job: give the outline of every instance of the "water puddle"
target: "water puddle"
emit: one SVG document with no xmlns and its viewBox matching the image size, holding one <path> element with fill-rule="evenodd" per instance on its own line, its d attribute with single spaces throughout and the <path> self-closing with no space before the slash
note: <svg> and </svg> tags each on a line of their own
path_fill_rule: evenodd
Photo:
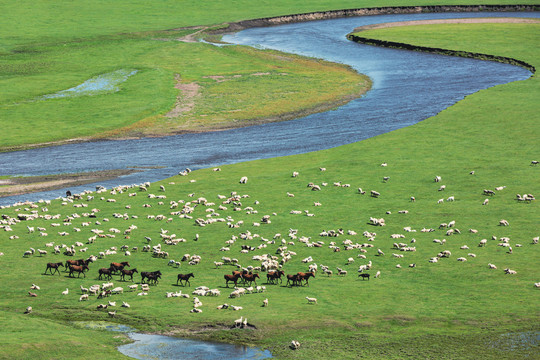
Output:
<svg viewBox="0 0 540 360">
<path fill-rule="evenodd" d="M 120 90 L 118 85 L 126 81 L 131 76 L 137 73 L 139 70 L 131 70 L 121 69 L 108 73 L 102 74 L 87 80 L 81 84 L 75 87 L 57 92 L 57 93 L 45 95 L 40 98 L 42 100 L 70 97 L 98 95 L 111 92 L 116 92 Z"/>
<path fill-rule="evenodd" d="M 512 351 L 513 350 L 528 350 L 540 346 L 540 331 L 528 331 L 526 332 L 522 332 L 502 334 L 492 341 L 491 341 L 490 345 L 493 347 L 499 348 Z"/>
<path fill-rule="evenodd" d="M 122 354 L 136 359 L 175 360 L 187 359 L 192 360 L 251 360 L 268 359 L 272 358 L 271 352 L 267 350 L 262 350 L 257 348 L 231 344 L 185 339 L 161 335 L 156 335 L 137 333 L 137 329 L 125 325 L 112 323 L 103 321 L 75 321 L 74 326 L 97 330 L 105 330 L 126 333 L 135 342 L 128 344 L 119 346 L 118 349 Z"/>
<path fill-rule="evenodd" d="M 136 333 L 129 333 L 128 336 L 136 342 L 121 346 L 117 349 L 123 354 L 138 359 L 148 359 L 167 360 L 171 359 L 208 360 L 229 360 L 252 359 L 265 359 L 272 358 L 271 353 L 267 350 L 230 344 L 184 339 L 159 335 L 152 335 Z"/>
</svg>

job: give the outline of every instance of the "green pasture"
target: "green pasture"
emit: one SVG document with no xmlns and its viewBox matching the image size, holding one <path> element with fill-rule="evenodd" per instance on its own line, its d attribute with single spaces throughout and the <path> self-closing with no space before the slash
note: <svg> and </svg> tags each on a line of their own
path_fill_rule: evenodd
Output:
<svg viewBox="0 0 540 360">
<path fill-rule="evenodd" d="M 144 271 L 162 270 L 164 278 L 143 297 L 129 291 L 109 299 L 117 302 L 117 322 L 133 326 L 143 331 L 162 332 L 256 345 L 270 350 L 279 358 L 476 358 L 514 359 L 537 355 L 539 345 L 514 342 L 520 334 L 538 333 L 537 293 L 539 245 L 531 244 L 538 234 L 538 202 L 516 202 L 515 193 L 539 194 L 538 167 L 530 164 L 537 158 L 535 78 L 485 90 L 471 96 L 433 118 L 413 126 L 350 145 L 315 153 L 223 166 L 220 172 L 205 169 L 152 184 L 147 193 L 134 188 L 121 194 L 93 193 L 96 199 L 37 206 L 38 214 L 61 214 L 57 220 L 38 219 L 13 225 L 13 232 L 2 232 L 2 269 L 12 269 L 1 274 L 5 291 L 0 303 L 0 310 L 22 319 L 37 319 L 71 327 L 73 321 L 109 320 L 107 314 L 95 309 L 103 300 L 78 301 L 81 285 L 101 284 L 96 271 L 112 262 L 128 260 L 132 266 Z M 213 263 L 223 256 L 236 257 L 243 266 L 258 266 L 252 255 L 275 254 L 281 243 L 269 244 L 276 233 L 295 244 L 286 247 L 297 254 L 282 267 L 289 274 L 308 269 L 302 259 L 312 255 L 315 263 L 329 266 L 334 273 L 330 278 L 319 271 L 309 286 L 295 288 L 266 284 L 264 272 L 259 285 L 266 285 L 266 292 L 230 299 L 222 276 L 234 270 L 232 266 L 215 267 Z M 72 279 L 65 274 L 42 276 L 47 261 L 65 261 L 67 256 L 50 254 L 25 258 L 21 255 L 31 247 L 43 249 L 46 241 L 70 245 L 78 241 L 86 243 L 93 229 L 125 231 L 132 223 L 138 227 L 126 240 L 121 232 L 114 238 L 98 238 L 79 258 L 125 244 L 140 247 L 129 258 L 120 253 L 92 263 L 86 278 Z M 488 53 L 497 54 L 511 46 L 518 58 L 536 65 L 536 48 L 526 41 L 507 43 L 496 25 L 483 25 L 489 38 L 500 39 Z M 182 290 L 185 294 L 202 285 L 222 290 L 220 297 L 201 297 L 203 313 L 191 314 L 192 299 L 166 298 L 165 292 Z M 151 236 L 153 245 L 159 243 L 160 228 L 187 240 L 175 246 L 162 246 L 170 255 L 165 260 L 140 251 L 146 243 L 144 236 Z M 197 205 L 190 220 L 171 214 L 170 200 L 190 202 L 202 196 L 216 205 Z M 244 221 L 240 228 L 230 228 L 223 221 L 201 227 L 194 225 L 195 218 L 207 219 L 211 209 L 233 222 Z M 217 195 L 229 195 L 234 191 L 243 196 L 239 211 L 218 209 L 222 200 Z M 185 253 L 202 255 L 202 263 L 193 267 L 184 262 L 178 270 L 166 265 L 169 259 L 180 260 Z M 456 44 L 444 39 L 449 29 L 425 28 L 440 47 L 455 48 Z M 358 266 L 373 261 L 372 275 L 381 270 L 381 278 L 362 281 L 357 276 Z M 240 316 L 247 317 L 257 330 L 226 330 Z M 250 240 L 237 240 L 226 253 L 219 250 L 227 240 L 246 232 L 259 235 Z M 191 287 L 175 287 L 177 273 L 194 272 Z M 344 240 L 374 245 L 362 254 L 359 249 L 344 250 Z M 11 216 L 33 210 L 26 205 L 3 209 L 1 213 Z M 454 221 L 461 233 L 449 236 L 438 224 Z M 483 39 L 472 25 L 457 28 L 480 43 Z M 483 190 L 506 185 L 484 206 Z M 28 233 L 26 225 L 47 227 L 47 238 Z M 324 230 L 344 228 L 345 234 L 334 238 L 318 236 Z M 73 213 L 81 214 L 69 226 L 51 227 Z M 427 262 L 443 250 L 451 250 L 452 256 L 433 263 Z M 393 248 L 395 242 L 417 247 L 415 252 L 403 252 Z M 369 217 L 386 218 L 386 227 L 369 226 Z M 225 303 L 244 307 L 241 311 L 217 310 L 216 306 Z M 245 254 L 239 253 L 242 244 L 267 247 Z M 37 299 L 26 296 L 32 282 L 40 286 Z M 322 247 L 306 247 L 299 238 L 325 242 Z M 523 27 L 504 26 L 504 33 L 523 32 Z M 293 338 L 303 345 L 294 352 L 287 347 Z M 12 345 L 6 354 L 28 351 L 25 347 Z M 158 213 L 173 219 L 169 222 L 147 218 Z M 271 215 L 271 224 L 252 225 L 266 215 Z M 508 237 L 513 251 L 498 245 L 503 237 Z M 94 208 L 100 209 L 95 220 L 83 217 Z M 309 181 L 322 186 L 319 192 L 308 189 Z M 377 233 L 372 242 L 362 235 L 364 231 Z M 318 305 L 308 305 L 305 296 L 318 298 Z M 342 250 L 336 253 L 328 247 L 333 240 Z M 290 228 L 298 230 L 297 239 L 287 237 Z M 21 314 L 28 305 L 35 309 L 29 316 Z M 128 214 L 128 220 L 114 218 L 113 213 Z M 382 193 L 378 199 L 369 196 L 370 189 Z M 337 267 L 348 271 L 346 276 L 337 276 Z M 505 275 L 505 267 L 517 271 L 517 275 Z M 147 194 L 166 195 L 164 199 L 148 198 Z M 53 351 L 76 347 L 59 344 Z M 488 239 L 487 247 L 477 247 L 481 239 Z M 119 308 L 121 301 L 128 301 L 130 309 Z M 60 329 L 47 336 L 62 338 Z M 247 184 L 238 184 L 242 175 L 249 178 Z M 406 237 L 392 240 L 391 234 L 402 234 Z M 420 231 L 423 227 L 436 229 L 426 234 Z M 114 277 L 114 286 L 127 286 Z M 62 238 L 57 231 L 68 231 L 70 235 Z M 497 270 L 488 269 L 488 262 L 497 265 Z M 498 226 L 504 218 L 511 226 Z M 258 212 L 249 214 L 245 207 L 251 207 Z M 268 297 L 269 308 L 260 307 Z M 434 183 L 435 176 L 442 176 L 442 182 Z M 291 210 L 301 210 L 301 215 L 290 214 Z M 355 230 L 358 235 L 347 235 L 347 230 Z M 526 127 L 530 136 L 520 136 Z M 516 104 L 516 93 L 524 98 Z M 358 186 L 368 192 L 360 196 Z M 417 232 L 403 231 L 407 225 Z M 335 181 L 351 187 L 334 186 Z M 83 202 L 89 207 L 72 207 Z M 316 216 L 304 216 L 305 209 Z M 93 223 L 88 227 L 80 226 L 86 221 Z M 433 239 L 446 240 L 442 246 Z M 497 113 L 489 109 L 497 103 Z M 14 233 L 20 239 L 8 240 Z M 386 255 L 376 256 L 380 248 Z M 347 265 L 349 256 L 356 262 Z M 60 295 L 68 287 L 69 295 Z"/>
<path fill-rule="evenodd" d="M 521 333 L 539 332 L 538 290 L 540 245 L 532 245 L 533 238 L 540 235 L 538 202 L 516 202 L 515 193 L 540 194 L 539 167 L 530 164 L 538 158 L 538 81 L 535 75 L 530 79 L 478 92 L 432 118 L 418 124 L 354 144 L 314 153 L 222 166 L 220 173 L 205 169 L 152 184 L 147 193 L 134 188 L 121 194 L 93 193 L 94 200 L 56 201 L 32 209 L 28 203 L 0 210 L 5 217 L 16 217 L 18 213 L 61 214 L 56 220 L 37 219 L 12 225 L 13 231 L 0 231 L 0 277 L 1 281 L 0 316 L 3 325 L 0 358 L 61 358 L 74 353 L 81 358 L 95 358 L 97 348 L 102 358 L 121 358 L 113 348 L 123 341 L 117 334 L 80 328 L 74 321 L 110 320 L 106 312 L 96 310 L 96 306 L 109 300 L 117 302 L 115 321 L 149 332 L 164 332 L 260 346 L 271 350 L 277 358 L 394 359 L 412 358 L 463 359 L 505 359 L 534 358 L 538 353 L 538 342 L 528 345 L 511 341 Z M 90 62 L 91 74 L 81 67 L 58 87 L 60 65 L 45 76 L 42 93 L 27 87 L 27 97 L 14 92 L 9 104 L 64 89 L 98 74 L 117 69 L 114 54 L 127 56 L 121 67 L 132 68 L 134 63 L 141 64 L 141 77 L 129 78 L 123 91 L 106 96 L 138 98 L 144 80 L 168 94 L 169 105 L 174 102 L 174 66 L 152 66 L 152 51 L 162 54 L 195 47 L 205 54 L 215 52 L 214 59 L 227 55 L 240 63 L 255 52 L 246 48 L 216 49 L 199 44 L 157 43 L 143 38 L 118 39 L 127 44 L 122 52 L 107 41 L 96 45 L 98 54 L 112 53 L 107 66 Z M 388 40 L 514 57 L 539 67 L 538 25 L 475 25 L 425 26 L 413 35 L 417 28 L 386 29 L 361 35 L 383 36 Z M 222 275 L 233 271 L 233 266 L 214 267 L 222 256 L 236 257 L 243 266 L 258 266 L 252 255 L 275 254 L 281 243 L 269 244 L 277 232 L 293 243 L 286 249 L 297 253 L 283 268 L 287 274 L 308 270 L 302 259 L 312 255 L 314 263 L 327 265 L 335 273 L 330 277 L 318 272 L 308 288 L 268 285 L 263 271 L 259 285 L 266 285 L 266 292 L 230 299 Z M 96 271 L 114 261 L 127 261 L 141 271 L 161 270 L 164 274 L 158 285 L 152 286 L 147 296 L 138 296 L 115 276 L 114 285 L 125 287 L 125 294 L 79 303 L 80 285 L 101 284 Z M 45 242 L 69 245 L 79 241 L 89 250 L 74 257 L 80 258 L 126 244 L 140 249 L 127 258 L 120 252 L 93 263 L 85 278 L 42 275 L 47 262 L 65 261 L 68 257 L 54 254 Z M 165 292 L 182 290 L 185 294 L 202 285 L 222 290 L 220 297 L 201 297 L 203 313 L 191 314 L 192 299 L 166 298 Z M 166 260 L 141 251 L 149 235 L 153 246 L 159 244 L 161 228 L 187 240 L 174 246 L 161 245 L 170 254 Z M 197 205 L 191 219 L 171 215 L 170 200 L 190 202 L 202 196 L 216 205 Z M 244 225 L 230 229 L 224 221 L 198 227 L 193 220 L 210 216 L 209 208 Z M 185 253 L 202 255 L 201 263 L 192 267 L 184 261 L 179 269 L 167 266 L 168 259 L 180 260 Z M 362 281 L 356 276 L 359 264 L 374 263 L 370 275 L 381 272 L 381 278 Z M 230 196 L 233 191 L 243 196 L 236 212 L 230 203 L 221 211 L 219 195 Z M 240 316 L 247 317 L 257 330 L 226 330 Z M 218 251 L 226 241 L 245 232 L 261 235 L 249 240 L 238 240 L 225 252 Z M 191 288 L 174 286 L 178 272 L 194 272 Z M 58 59 L 60 44 L 48 43 L 37 47 L 51 59 Z M 156 98 L 154 107 L 134 109 L 151 117 L 153 110 L 168 111 L 165 100 Z M 344 249 L 344 240 L 374 245 L 365 252 Z M 454 220 L 461 234 L 448 236 L 438 225 Z M 145 29 L 165 28 L 141 11 L 139 15 Z M 98 238 L 94 244 L 86 244 L 92 229 L 99 229 L 116 237 Z M 483 190 L 506 185 L 483 207 Z M 21 257 L 30 247 L 49 250 L 46 256 Z M 333 238 L 318 236 L 324 230 L 344 228 L 345 234 Z M 123 231 L 133 224 L 137 226 L 128 239 L 109 231 L 112 227 Z M 244 307 L 241 311 L 217 310 L 215 306 L 226 303 Z M 386 227 L 369 226 L 369 217 L 386 218 Z M 428 260 L 444 249 L 453 255 L 430 264 Z M 46 227 L 47 237 L 28 232 L 26 226 Z M 392 248 L 394 242 L 416 247 L 416 251 L 404 252 Z M 241 74 L 250 74 L 270 65 L 263 60 Z M 192 66 L 190 82 L 209 74 Z M 75 45 L 68 45 L 75 58 L 87 59 L 87 47 L 77 54 Z M 306 247 L 299 238 L 325 242 L 322 247 Z M 268 246 L 242 255 L 240 245 Z M 33 282 L 41 287 L 36 298 L 27 296 Z M 501 237 L 509 237 L 513 251 L 498 245 Z M 147 218 L 158 213 L 173 218 L 170 222 Z M 301 343 L 300 349 L 293 351 L 287 346 L 293 338 Z M 222 74 L 237 74 L 223 62 L 220 67 Z M 252 225 L 271 214 L 271 224 Z M 308 182 L 321 185 L 321 192 L 309 190 Z M 373 242 L 362 235 L 364 231 L 377 233 Z M 305 296 L 318 298 L 318 305 L 308 305 Z M 95 208 L 100 210 L 95 219 L 84 216 Z M 336 253 L 328 247 L 333 240 L 342 250 Z M 290 228 L 298 230 L 297 239 L 287 237 Z M 337 276 L 337 266 L 349 272 L 346 276 Z M 369 196 L 370 189 L 382 193 L 378 199 Z M 20 53 L 22 66 L 32 57 Z M 94 100 L 78 98 L 84 108 Z M 504 275 L 505 267 L 517 271 L 516 275 Z M 128 220 L 113 217 L 114 213 L 128 214 Z M 78 213 L 67 227 L 62 220 Z M 61 27 L 50 36 L 66 36 Z M 480 239 L 488 239 L 487 247 L 477 247 Z M 132 305 L 130 309 L 119 308 L 122 300 Z M 148 194 L 165 195 L 165 199 L 148 198 Z M 242 175 L 249 178 L 247 184 L 238 184 Z M 420 231 L 423 227 L 437 229 L 427 234 Z M 456 201 L 436 203 L 453 195 Z M 499 226 L 500 219 L 506 219 L 511 226 Z M 22 314 L 29 305 L 34 309 L 30 315 Z M 406 237 L 392 240 L 391 234 L 402 234 Z M 489 270 L 487 263 L 496 264 L 497 270 Z M 265 2 L 257 12 L 273 5 Z M 260 307 L 267 297 L 270 307 Z M 434 183 L 435 176 L 442 176 L 442 182 Z M 303 212 L 299 215 L 290 214 L 291 209 Z M 258 212 L 249 214 L 246 208 L 251 207 Z M 407 225 L 417 232 L 404 232 Z M 358 235 L 347 235 L 347 230 L 354 230 Z M 442 246 L 433 239 L 447 240 Z M 30 31 L 36 39 L 44 35 Z M 335 181 L 351 187 L 334 186 Z M 359 187 L 368 192 L 360 196 Z M 380 248 L 386 255 L 376 256 Z M 167 65 L 166 55 L 159 60 Z M 349 256 L 356 262 L 347 265 Z"/>
<path fill-rule="evenodd" d="M 367 80 L 339 66 L 269 55 L 265 52 L 235 48 L 217 49 L 207 44 L 181 43 L 176 40 L 203 27 L 220 27 L 226 22 L 296 13 L 375 6 L 371 2 L 351 0 L 302 2 L 296 1 L 258 2 L 256 6 L 246 1 L 234 2 L 166 1 L 150 3 L 144 1 L 86 2 L 82 1 L 60 2 L 40 1 L 29 3 L 2 0 L 0 6 L 6 16 L 0 24 L 0 127 L 5 130 L 0 138 L 0 152 L 35 146 L 46 146 L 56 142 L 71 139 L 83 140 L 102 137 L 125 137 L 172 134 L 186 131 L 197 132 L 249 125 L 266 121 L 277 121 L 331 108 L 359 96 L 369 88 Z M 118 92 L 72 98 L 38 100 L 44 96 L 75 87 L 93 77 L 121 69 L 139 70 L 137 74 L 121 85 Z M 200 86 L 199 94 L 192 101 L 176 88 L 175 78 L 184 84 L 194 82 Z M 374 4 L 378 7 L 424 4 L 414 2 L 387 1 Z M 181 109 L 186 101 L 195 105 L 179 115 L 167 116 L 178 103 Z M 228 80 L 218 83 L 206 76 L 223 76 Z M 457 0 L 449 3 L 459 5 L 468 2 Z M 258 73 L 269 73 L 264 76 L 249 76 Z M 525 1 L 520 4 L 534 4 L 534 1 Z M 486 0 L 476 4 L 490 4 Z M 511 0 L 500 4 L 513 4 Z"/>
<path fill-rule="evenodd" d="M 171 36 L 170 32 L 141 36 L 116 36 L 77 42 L 31 46 L 29 50 L 0 56 L 0 87 L 4 94 L 0 106 L 0 126 L 6 130 L 0 140 L 0 148 L 7 149 L 28 145 L 81 137 L 151 135 L 168 134 L 181 131 L 200 131 L 228 126 L 233 121 L 244 126 L 253 121 L 284 114 L 311 110 L 322 105 L 339 103 L 347 96 L 357 97 L 370 87 L 369 80 L 344 66 L 266 51 L 261 51 L 244 47 L 226 47 L 170 41 L 162 36 Z M 120 91 L 94 95 L 48 99 L 43 97 L 78 85 L 93 77 L 122 69 L 139 71 L 119 85 Z M 186 100 L 175 86 L 177 81 L 184 84 L 196 83 L 201 87 L 192 100 Z M 194 106 L 175 116 L 167 115 L 175 106 L 178 95 L 181 102 L 193 102 Z M 186 32 L 174 32 L 178 37 Z M 223 79 L 212 79 L 214 75 Z"/>
</svg>

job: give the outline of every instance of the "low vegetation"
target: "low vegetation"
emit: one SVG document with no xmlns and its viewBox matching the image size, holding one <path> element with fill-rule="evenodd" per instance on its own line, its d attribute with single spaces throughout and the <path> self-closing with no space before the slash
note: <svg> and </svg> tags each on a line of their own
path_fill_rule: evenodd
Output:
<svg viewBox="0 0 540 360">
<path fill-rule="evenodd" d="M 255 345 L 271 350 L 278 358 L 413 358 L 514 359 L 535 356 L 539 343 L 512 343 L 508 339 L 522 332 L 538 333 L 538 257 L 540 253 L 537 200 L 517 201 L 516 193 L 539 195 L 537 155 L 539 81 L 535 75 L 530 80 L 499 86 L 474 94 L 436 116 L 418 124 L 354 144 L 315 153 L 223 166 L 220 171 L 200 170 L 150 185 L 146 190 L 139 188 L 85 194 L 79 199 L 54 200 L 50 203 L 22 204 L 0 210 L 4 222 L 35 210 L 39 218 L 3 225 L 0 244 L 3 292 L 0 302 L 0 314 L 9 321 L 9 334 L 22 330 L 32 340 L 21 342 L 8 335 L 0 340 L 5 358 L 34 356 L 35 348 L 29 342 L 40 342 L 41 357 L 53 358 L 70 351 L 89 357 L 92 345 L 112 354 L 117 341 L 112 334 L 74 328 L 73 321 L 111 319 L 106 310 L 96 310 L 98 304 L 116 300 L 114 321 L 143 330 Z M 538 66 L 537 25 L 462 25 L 450 28 L 426 27 L 414 36 L 415 43 L 511 56 Z M 224 257 L 237 258 L 242 267 L 261 265 L 251 257 L 266 254 L 283 257 L 278 251 L 297 253 L 282 266 L 287 275 L 308 270 L 308 264 L 318 264 L 318 271 L 307 287 L 265 284 L 266 274 L 259 270 L 265 291 L 231 299 L 223 277 L 237 267 L 230 265 L 215 266 Z M 90 295 L 89 301 L 79 301 L 82 287 L 105 282 L 97 279 L 99 270 L 114 262 L 126 261 L 141 271 L 162 271 L 162 278 L 143 296 L 128 290 L 129 281 L 123 283 L 115 275 L 112 282 L 125 292 L 102 300 Z M 62 269 L 60 275 L 42 275 L 47 263 L 98 255 L 114 247 L 118 251 L 94 262 L 85 276 L 71 278 Z M 203 313 L 191 313 L 193 298 L 166 297 L 166 292 L 190 293 L 199 285 L 219 289 L 220 297 L 200 297 Z M 74 245 L 76 256 L 56 255 L 48 243 Z M 175 286 L 178 273 L 195 273 L 190 287 Z M 229 329 L 240 316 L 246 317 L 257 329 Z M 142 251 L 143 245 L 158 246 L 168 254 L 163 258 Z M 357 276 L 360 266 L 371 262 L 370 281 Z M 185 254 L 202 256 L 198 266 L 181 260 Z M 166 235 L 187 240 L 176 245 L 165 245 Z M 224 303 L 244 307 L 238 311 L 215 309 Z M 352 243 L 374 245 L 346 250 L 347 238 Z M 373 226 L 369 218 L 385 218 L 385 226 Z M 401 28 L 392 41 L 405 41 L 406 31 Z M 192 214 L 177 214 L 189 201 Z M 489 46 L 480 51 L 472 46 L 490 40 Z M 288 348 L 293 338 L 301 344 L 296 351 Z M 320 236 L 331 229 L 340 235 L 335 237 Z M 334 274 L 326 276 L 320 266 L 327 265 Z M 460 33 L 458 45 L 448 33 Z M 223 205 L 235 192 L 241 197 Z M 257 249 L 241 253 L 243 244 Z M 226 220 L 207 224 L 202 221 L 220 218 Z M 181 262 L 178 268 L 168 265 L 170 260 Z M 313 191 L 307 184 L 320 185 L 320 191 Z M 122 301 L 129 302 L 131 308 L 119 308 Z M 119 249 L 127 244 L 130 257 Z M 370 196 L 371 189 L 381 194 L 378 198 Z M 316 298 L 318 303 L 308 303 L 305 297 Z M 30 290 L 32 284 L 40 285 L 41 290 Z M 263 216 L 269 215 L 270 223 L 263 223 Z M 102 238 L 90 229 L 102 230 Z M 337 275 L 339 266 L 347 275 Z M 45 214 L 60 216 L 48 220 Z M 23 257 L 32 247 L 35 253 Z M 437 256 L 447 250 L 451 256 Z M 333 240 L 340 251 L 330 247 Z M 23 314 L 29 305 L 32 313 Z M 48 253 L 40 256 L 38 248 Z M 233 244 L 225 243 L 238 236 Z M 311 256 L 313 261 L 301 262 Z"/>
</svg>

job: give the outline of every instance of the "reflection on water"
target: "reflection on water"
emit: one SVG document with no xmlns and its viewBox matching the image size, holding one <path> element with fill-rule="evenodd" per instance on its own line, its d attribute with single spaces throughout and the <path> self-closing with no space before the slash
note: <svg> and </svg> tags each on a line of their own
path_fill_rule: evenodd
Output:
<svg viewBox="0 0 540 360">
<path fill-rule="evenodd" d="M 85 96 L 98 95 L 110 92 L 115 92 L 120 90 L 118 85 L 126 81 L 131 76 L 137 73 L 137 70 L 131 70 L 121 69 L 116 71 L 99 75 L 90 79 L 75 87 L 57 92 L 58 93 L 45 95 L 40 98 L 42 100 L 68 97 Z"/>
</svg>

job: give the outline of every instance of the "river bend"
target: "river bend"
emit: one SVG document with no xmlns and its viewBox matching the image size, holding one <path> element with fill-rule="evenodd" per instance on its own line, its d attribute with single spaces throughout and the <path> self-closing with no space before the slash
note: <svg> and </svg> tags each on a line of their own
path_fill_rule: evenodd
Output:
<svg viewBox="0 0 540 360">
<path fill-rule="evenodd" d="M 294 120 L 216 132 L 134 140 L 88 142 L 6 153 L 0 153 L 0 175 L 39 175 L 141 167 L 161 167 L 99 183 L 107 187 L 158 180 L 175 175 L 186 167 L 197 169 L 252 160 L 296 154 L 325 149 L 358 141 L 414 124 L 436 114 L 472 93 L 498 84 L 527 79 L 532 73 L 519 67 L 499 63 L 368 46 L 348 41 L 345 36 L 357 26 L 388 22 L 471 17 L 540 17 L 539 13 L 490 13 L 446 13 L 387 15 L 344 18 L 248 29 L 235 34 L 225 36 L 224 40 L 232 43 L 279 50 L 347 64 L 372 79 L 373 87 L 366 95 L 334 110 L 311 115 Z M 2 205 L 27 200 L 49 199 L 64 195 L 65 189 L 1 198 Z M 93 184 L 70 188 L 72 192 L 93 189 Z"/>
</svg>

